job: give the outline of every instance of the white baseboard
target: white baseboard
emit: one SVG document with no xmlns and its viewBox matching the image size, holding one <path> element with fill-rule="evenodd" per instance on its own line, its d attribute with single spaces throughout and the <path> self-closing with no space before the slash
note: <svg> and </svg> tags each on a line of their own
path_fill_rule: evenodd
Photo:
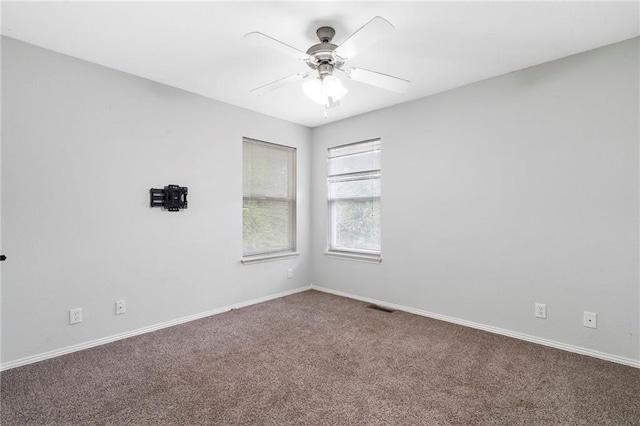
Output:
<svg viewBox="0 0 640 426">
<path fill-rule="evenodd" d="M 422 316 L 444 321 L 481 330 L 551 347 L 575 353 L 605 360 L 637 368 L 640 368 L 640 360 L 636 360 L 605 353 L 585 348 L 554 341 L 495 327 L 456 318 L 426 311 L 373 299 L 352 294 L 311 284 L 310 289 L 316 290 L 369 303 Z"/>
<path fill-rule="evenodd" d="M 386 302 L 310 284 L 299 288 L 282 292 L 192 315 L 118 334 L 55 350 L 0 364 L 0 371 L 6 370 L 71 353 L 134 336 L 151 332 L 214 315 L 279 298 L 312 289 L 377 305 L 418 315 L 490 332 L 567 351 L 634 367 L 640 369 L 640 360 L 631 359 L 563 343 L 528 335 L 499 328 L 413 308 Z"/>
<path fill-rule="evenodd" d="M 0 364 L 0 371 L 6 370 L 29 364 L 67 354 L 127 338 L 159 330 L 165 328 L 222 313 L 279 298 L 304 291 L 310 290 L 311 285 L 298 288 L 227 306 L 161 323 L 114 335 L 55 350 L 39 354 Z"/>
</svg>

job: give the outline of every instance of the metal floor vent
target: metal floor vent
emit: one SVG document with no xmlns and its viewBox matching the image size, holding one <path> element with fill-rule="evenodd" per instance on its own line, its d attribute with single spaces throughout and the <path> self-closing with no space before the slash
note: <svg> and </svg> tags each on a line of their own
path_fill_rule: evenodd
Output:
<svg viewBox="0 0 640 426">
<path fill-rule="evenodd" d="M 376 305 L 369 305 L 368 308 L 384 312 L 389 313 L 395 312 L 393 311 L 395 310 Z"/>
</svg>

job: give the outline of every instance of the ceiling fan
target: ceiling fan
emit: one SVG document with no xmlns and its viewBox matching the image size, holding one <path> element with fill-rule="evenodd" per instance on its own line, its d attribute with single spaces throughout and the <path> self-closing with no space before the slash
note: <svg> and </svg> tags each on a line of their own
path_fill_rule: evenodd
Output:
<svg viewBox="0 0 640 426">
<path fill-rule="evenodd" d="M 294 57 L 306 63 L 312 71 L 299 73 L 280 79 L 254 89 L 250 93 L 261 95 L 291 83 L 307 79 L 303 86 L 304 92 L 314 101 L 324 105 L 328 109 L 339 105 L 339 100 L 348 91 L 333 74 L 336 70 L 349 79 L 399 93 L 403 92 L 408 86 L 410 82 L 404 79 L 373 71 L 360 68 L 345 66 L 346 62 L 381 39 L 394 29 L 393 25 L 380 16 L 376 16 L 352 34 L 340 46 L 331 42 L 336 33 L 332 27 L 326 26 L 321 27 L 315 32 L 320 42 L 308 48 L 305 52 L 260 32 L 249 32 L 245 37 L 266 46 Z"/>
</svg>

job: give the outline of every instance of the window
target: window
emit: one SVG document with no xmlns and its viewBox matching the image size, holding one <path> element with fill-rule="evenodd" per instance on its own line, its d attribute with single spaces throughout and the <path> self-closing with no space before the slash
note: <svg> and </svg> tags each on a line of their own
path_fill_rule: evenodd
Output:
<svg viewBox="0 0 640 426">
<path fill-rule="evenodd" d="M 295 195 L 295 162 L 296 152 L 294 148 L 244 138 L 243 143 L 243 263 L 270 258 L 275 258 L 294 254 L 295 248 L 296 200 Z"/>
<path fill-rule="evenodd" d="M 381 217 L 380 210 L 381 188 L 381 141 L 377 139 L 328 149 L 328 178 L 329 232 L 328 255 L 379 262 L 381 250 Z"/>
</svg>

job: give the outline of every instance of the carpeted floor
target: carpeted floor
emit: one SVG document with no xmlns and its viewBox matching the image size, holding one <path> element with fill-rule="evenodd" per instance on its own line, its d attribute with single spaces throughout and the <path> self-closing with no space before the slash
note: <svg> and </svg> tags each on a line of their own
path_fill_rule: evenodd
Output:
<svg viewBox="0 0 640 426">
<path fill-rule="evenodd" d="M 366 425 L 390 424 L 431 425 L 447 424 L 570 425 L 640 425 L 640 370 L 402 312 L 387 313 L 368 308 L 368 304 L 315 291 L 309 291 L 3 372 L 1 376 L 1 425 L 49 424 L 169 424 Z"/>
</svg>

